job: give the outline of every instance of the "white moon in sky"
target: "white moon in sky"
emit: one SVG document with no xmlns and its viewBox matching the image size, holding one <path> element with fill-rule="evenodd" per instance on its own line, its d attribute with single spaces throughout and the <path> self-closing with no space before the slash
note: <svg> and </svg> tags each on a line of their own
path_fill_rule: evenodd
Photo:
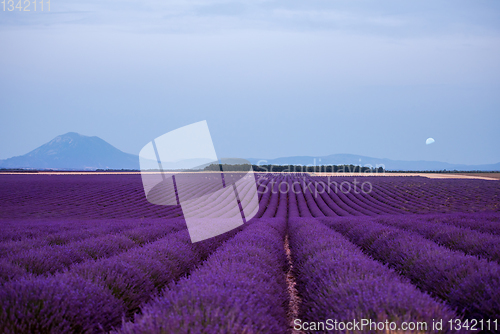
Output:
<svg viewBox="0 0 500 334">
<path fill-rule="evenodd" d="M 428 138 L 426 141 L 426 145 L 429 145 L 434 143 L 436 141 L 432 138 Z"/>
</svg>

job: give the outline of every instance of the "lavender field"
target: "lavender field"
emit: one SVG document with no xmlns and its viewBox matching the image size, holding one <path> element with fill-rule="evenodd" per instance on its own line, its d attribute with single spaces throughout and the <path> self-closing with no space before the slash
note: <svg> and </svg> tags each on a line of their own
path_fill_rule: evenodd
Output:
<svg viewBox="0 0 500 334">
<path fill-rule="evenodd" d="M 500 182 L 495 180 L 455 179 L 429 179 L 422 177 L 331 177 L 302 174 L 257 174 L 259 206 L 256 216 L 237 229 L 204 241 L 191 243 L 180 206 L 162 206 L 150 204 L 144 194 L 140 175 L 55 175 L 20 174 L 0 176 L 0 333 L 352 333 L 414 332 L 425 333 L 459 333 L 500 332 Z M 364 319 L 380 325 L 387 322 L 428 324 L 428 328 L 348 328 L 346 324 Z M 328 318 L 336 322 L 334 329 L 326 328 Z M 442 328 L 431 326 L 442 321 Z"/>
</svg>

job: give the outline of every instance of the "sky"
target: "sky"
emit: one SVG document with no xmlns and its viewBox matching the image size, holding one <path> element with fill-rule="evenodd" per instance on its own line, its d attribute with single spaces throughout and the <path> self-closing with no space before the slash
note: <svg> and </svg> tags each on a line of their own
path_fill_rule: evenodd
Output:
<svg viewBox="0 0 500 334">
<path fill-rule="evenodd" d="M 444 0 L 440 1 L 376 0 L 288 0 L 118 1 L 113 0 L 65 1 L 51 0 L 50 11 L 9 11 L 0 9 L 0 159 L 24 154 L 62 134 L 71 132 L 100 137 L 124 152 L 136 154 L 151 140 L 179 127 L 206 119 L 218 157 L 269 158 L 303 155 L 320 156 L 343 153 L 402 160 L 430 160 L 467 164 L 500 163 L 500 3 L 496 0 Z M 428 137 L 434 138 L 436 143 L 425 145 Z"/>
</svg>

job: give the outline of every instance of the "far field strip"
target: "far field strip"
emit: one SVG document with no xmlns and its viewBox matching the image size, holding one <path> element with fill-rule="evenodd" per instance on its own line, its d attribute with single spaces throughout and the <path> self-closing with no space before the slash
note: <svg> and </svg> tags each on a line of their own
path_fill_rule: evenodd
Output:
<svg viewBox="0 0 500 334">
<path fill-rule="evenodd" d="M 464 174 L 459 174 L 437 173 L 326 173 L 312 172 L 308 175 L 315 176 L 337 176 L 341 177 L 350 176 L 364 176 L 393 177 L 404 177 L 419 176 L 428 178 L 433 179 L 472 179 L 495 180 L 500 180 L 500 173 L 490 173 L 470 174 L 472 175 Z"/>
<path fill-rule="evenodd" d="M 500 173 L 473 173 L 469 174 L 459 173 L 456 174 L 446 173 L 371 173 L 345 172 L 347 173 L 336 172 L 332 173 L 320 172 L 307 172 L 308 175 L 313 176 L 335 176 L 339 177 L 356 176 L 367 176 L 390 177 L 404 177 L 419 176 L 434 179 L 471 179 L 494 180 L 500 180 Z M 152 174 L 160 174 L 160 172 L 104 172 L 82 171 L 44 171 L 42 172 L 0 172 L 0 175 L 4 174 L 7 175 L 129 175 Z M 199 173 L 197 172 L 164 172 L 164 174 L 195 173 Z M 284 172 L 273 172 L 270 174 L 287 174 L 294 175 L 298 173 Z M 228 171 L 224 173 L 246 173 L 248 172 Z M 267 174 L 267 172 L 261 172 L 253 171 L 253 173 L 260 174 Z M 202 173 L 221 173 L 214 171 L 205 171 Z"/>
</svg>

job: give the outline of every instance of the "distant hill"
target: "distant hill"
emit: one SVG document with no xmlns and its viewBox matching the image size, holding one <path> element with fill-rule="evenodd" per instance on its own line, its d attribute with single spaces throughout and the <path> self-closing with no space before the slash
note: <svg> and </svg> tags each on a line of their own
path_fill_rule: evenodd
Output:
<svg viewBox="0 0 500 334">
<path fill-rule="evenodd" d="M 69 132 L 56 138 L 32 151 L 24 155 L 14 157 L 0 161 L 0 168 L 9 169 L 23 168 L 28 169 L 84 170 L 109 169 L 129 169 L 136 170 L 140 169 L 138 156 L 122 152 L 97 136 L 86 136 L 73 132 Z M 467 171 L 500 171 L 500 163 L 487 165 L 463 165 L 432 161 L 405 161 L 375 158 L 350 154 L 332 154 L 332 155 L 316 157 L 310 156 L 297 156 L 272 159 L 246 159 L 253 165 L 265 165 L 269 164 L 276 165 L 355 165 L 379 167 L 383 165 L 386 170 L 401 171 L 436 171 L 445 170 L 450 171 L 454 170 Z M 196 164 L 189 160 L 166 164 L 162 168 L 169 169 L 181 169 L 198 164 L 202 168 L 209 163 L 203 159 L 195 159 Z"/>
<path fill-rule="evenodd" d="M 80 170 L 111 169 L 139 169 L 139 160 L 137 156 L 123 152 L 96 136 L 85 136 L 74 132 L 70 132 L 59 136 L 49 142 L 24 155 L 14 157 L 0 161 L 0 168 L 18 168 L 41 169 Z"/>
<path fill-rule="evenodd" d="M 277 165 L 331 165 L 359 165 L 363 166 L 370 165 L 374 167 L 384 166 L 385 170 L 402 171 L 439 171 L 443 170 L 478 171 L 500 171 L 500 163 L 485 165 L 474 165 L 452 164 L 443 162 L 431 161 L 407 161 L 384 159 L 370 157 L 350 154 L 332 154 L 332 155 L 316 157 L 310 156 L 301 156 L 285 157 L 273 159 L 258 159 L 252 158 L 246 159 L 253 164 L 268 165 L 266 164 Z"/>
</svg>

